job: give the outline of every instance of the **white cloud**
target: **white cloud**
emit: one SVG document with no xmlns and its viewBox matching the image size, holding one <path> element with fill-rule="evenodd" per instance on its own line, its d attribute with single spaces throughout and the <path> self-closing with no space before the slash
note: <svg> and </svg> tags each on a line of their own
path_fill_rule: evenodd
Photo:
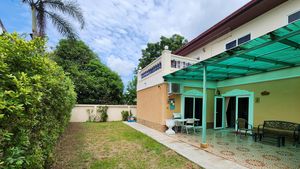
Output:
<svg viewBox="0 0 300 169">
<path fill-rule="evenodd" d="M 108 52 L 109 52 L 114 49 L 114 45 L 112 41 L 112 40 L 107 37 L 105 37 L 103 38 L 96 39 L 95 38 L 94 43 L 97 47 L 97 51 Z"/>
<path fill-rule="evenodd" d="M 98 54 L 102 61 L 106 64 L 113 70 L 119 73 L 125 83 L 131 79 L 134 69 L 138 63 L 138 60 L 141 56 L 141 49 L 149 42 L 153 42 L 158 41 L 160 36 L 169 36 L 175 33 L 181 34 L 190 40 L 198 35 L 249 1 L 249 0 L 186 0 L 166 0 L 162 1 L 156 0 L 110 0 L 77 0 L 83 9 L 86 20 L 86 28 L 79 32 L 81 39 L 87 43 Z M 50 29 L 50 41 L 53 45 L 57 39 L 52 40 L 51 37 L 60 37 Z"/>
<path fill-rule="evenodd" d="M 107 65 L 108 66 L 113 70 L 117 72 L 122 78 L 123 76 L 123 81 L 126 80 L 128 80 L 123 83 L 125 83 L 132 78 L 131 77 L 131 76 L 135 67 L 135 66 L 134 62 L 124 59 L 121 58 L 113 55 L 109 55 L 111 56 L 108 56 L 106 61 Z"/>
</svg>

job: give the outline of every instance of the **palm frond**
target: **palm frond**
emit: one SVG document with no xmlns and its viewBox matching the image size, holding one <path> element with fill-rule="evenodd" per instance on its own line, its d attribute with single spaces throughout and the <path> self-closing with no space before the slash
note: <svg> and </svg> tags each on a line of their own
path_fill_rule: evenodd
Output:
<svg viewBox="0 0 300 169">
<path fill-rule="evenodd" d="M 0 28 L 2 29 L 2 33 L 8 32 L 7 31 L 4 25 L 1 20 L 0 18 Z"/>
<path fill-rule="evenodd" d="M 80 8 L 78 3 L 75 1 L 71 1 L 53 0 L 44 0 L 43 3 L 44 4 L 51 9 L 58 10 L 63 13 L 69 15 L 74 18 L 80 23 L 82 29 L 84 27 L 85 23 L 81 8 Z"/>
<path fill-rule="evenodd" d="M 48 11 L 44 11 L 47 17 L 51 20 L 53 24 L 63 36 L 66 36 L 71 39 L 76 39 L 78 37 L 74 30 L 72 25 L 65 19 L 59 15 L 53 12 Z"/>
</svg>

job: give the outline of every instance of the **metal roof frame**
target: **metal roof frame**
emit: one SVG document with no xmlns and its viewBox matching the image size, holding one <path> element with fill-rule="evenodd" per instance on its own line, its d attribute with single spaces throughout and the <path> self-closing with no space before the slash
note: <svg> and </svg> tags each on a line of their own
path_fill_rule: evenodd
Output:
<svg viewBox="0 0 300 169">
<path fill-rule="evenodd" d="M 266 34 L 262 36 L 249 41 L 232 49 L 226 51 L 208 59 L 204 60 L 185 68 L 164 76 L 164 80 L 173 79 L 199 80 L 203 80 L 203 71 L 204 67 L 207 67 L 207 80 L 219 81 L 261 73 L 298 66 L 300 66 L 300 44 L 297 42 L 300 42 L 300 21 L 296 21 Z"/>
</svg>

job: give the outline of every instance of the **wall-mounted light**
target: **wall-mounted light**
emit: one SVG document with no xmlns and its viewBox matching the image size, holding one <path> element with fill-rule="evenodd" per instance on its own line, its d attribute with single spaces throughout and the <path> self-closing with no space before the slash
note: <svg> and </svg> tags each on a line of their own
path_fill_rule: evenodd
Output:
<svg viewBox="0 0 300 169">
<path fill-rule="evenodd" d="M 270 92 L 268 91 L 263 91 L 262 90 L 261 95 L 264 96 L 270 95 Z"/>
</svg>

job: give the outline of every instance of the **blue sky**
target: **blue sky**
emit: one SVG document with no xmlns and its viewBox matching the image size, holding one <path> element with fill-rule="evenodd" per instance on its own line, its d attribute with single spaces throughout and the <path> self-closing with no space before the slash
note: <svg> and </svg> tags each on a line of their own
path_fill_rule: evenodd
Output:
<svg viewBox="0 0 300 169">
<path fill-rule="evenodd" d="M 249 1 L 250 0 L 156 0 L 77 0 L 83 10 L 86 21 L 86 26 L 84 30 L 77 29 L 81 39 L 91 47 L 101 60 L 105 64 L 120 75 L 125 85 L 132 78 L 134 68 L 138 65 L 138 60 L 141 56 L 141 49 L 145 48 L 147 42 L 154 42 L 158 41 L 160 36 L 170 36 L 175 33 L 180 34 L 190 40 L 198 35 Z M 29 7 L 21 3 L 21 0 L 0 0 L 0 16 L 8 32 L 31 33 L 31 17 Z M 48 45 L 54 48 L 61 37 L 50 23 L 47 24 L 47 34 L 49 37 Z"/>
</svg>

